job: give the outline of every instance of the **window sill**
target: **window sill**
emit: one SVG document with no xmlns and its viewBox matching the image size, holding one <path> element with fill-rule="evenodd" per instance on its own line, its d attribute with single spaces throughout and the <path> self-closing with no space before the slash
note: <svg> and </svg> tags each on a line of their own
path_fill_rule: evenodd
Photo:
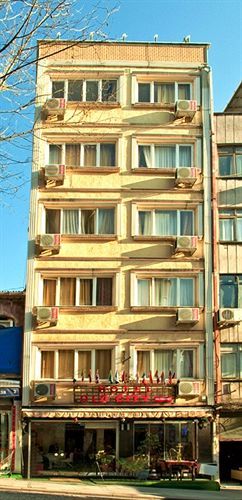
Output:
<svg viewBox="0 0 242 500">
<path fill-rule="evenodd" d="M 218 175 L 217 177 L 218 179 L 225 180 L 235 179 L 240 180 L 242 179 L 242 174 L 236 175 L 237 174 L 232 174 L 230 175 L 224 175 L 226 176 Z"/>
<path fill-rule="evenodd" d="M 94 109 L 99 108 L 106 108 L 108 109 L 113 108 L 117 108 L 121 106 L 119 102 L 115 101 L 67 101 L 66 104 L 66 109 L 80 108 L 85 107 L 89 107 Z"/>
<path fill-rule="evenodd" d="M 136 102 L 138 103 L 133 103 L 132 107 L 133 106 L 135 108 L 148 108 L 162 109 L 172 111 L 174 112 L 175 110 L 175 103 L 162 103 L 140 102 Z"/>
<path fill-rule="evenodd" d="M 110 234 L 105 235 L 87 234 L 79 235 L 81 234 L 72 234 L 70 235 L 66 234 L 62 234 L 61 237 L 61 241 L 73 242 L 84 241 L 113 241 L 117 240 L 117 235 Z"/>
<path fill-rule="evenodd" d="M 162 168 L 144 167 L 135 167 L 137 168 L 132 168 L 132 172 L 135 174 L 146 174 L 151 175 L 155 173 L 157 173 L 161 175 L 166 176 L 169 174 L 170 177 L 171 175 L 175 177 L 176 169 L 177 168 Z"/>
<path fill-rule="evenodd" d="M 90 167 L 72 166 L 67 166 L 67 172 L 72 173 L 76 173 L 80 174 L 85 173 L 116 173 L 120 171 L 120 168 L 115 166 L 113 167 Z"/>
<path fill-rule="evenodd" d="M 161 236 L 143 235 L 134 235 L 133 238 L 134 240 L 139 241 L 152 241 L 169 242 L 175 242 L 177 238 L 177 236 Z"/>
<path fill-rule="evenodd" d="M 233 245 L 242 244 L 242 240 L 234 240 L 232 241 L 228 240 L 219 240 L 219 244 L 224 245 L 222 244 L 227 245 Z"/>
<path fill-rule="evenodd" d="M 177 313 L 177 309 L 183 306 L 131 306 L 130 311 L 140 313 L 138 312 L 145 313 L 159 312 L 164 314 L 171 313 L 175 314 Z M 192 308 L 196 306 L 186 306 Z"/>
<path fill-rule="evenodd" d="M 60 312 L 65 313 L 72 314 L 76 314 L 74 313 L 80 314 L 84 312 L 87 313 L 106 313 L 118 310 L 117 306 L 59 306 L 59 308 Z"/>
</svg>

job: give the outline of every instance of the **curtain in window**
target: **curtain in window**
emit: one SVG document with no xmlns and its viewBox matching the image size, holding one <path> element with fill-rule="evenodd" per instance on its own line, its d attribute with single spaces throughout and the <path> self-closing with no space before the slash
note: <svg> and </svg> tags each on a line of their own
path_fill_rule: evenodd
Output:
<svg viewBox="0 0 242 500">
<path fill-rule="evenodd" d="M 174 85 L 173 83 L 169 84 L 155 83 L 154 86 L 154 100 L 155 102 L 166 103 L 173 103 L 175 100 L 175 90 Z"/>
<path fill-rule="evenodd" d="M 137 292 L 138 297 L 137 298 L 138 302 L 138 306 L 149 306 L 150 304 L 150 292 L 151 280 L 149 279 L 138 279 L 137 282 Z"/>
<path fill-rule="evenodd" d="M 58 210 L 46 209 L 46 234 L 59 234 L 60 232 L 60 210 Z"/>
<path fill-rule="evenodd" d="M 180 100 L 184 99 L 185 100 L 189 100 L 191 98 L 190 93 L 190 85 L 188 84 L 178 84 L 178 99 Z"/>
<path fill-rule="evenodd" d="M 156 210 L 155 213 L 155 234 L 161 236 L 168 236 L 177 235 L 177 213 L 174 211 L 162 211 Z"/>
<path fill-rule="evenodd" d="M 236 365 L 236 353 L 232 352 L 230 353 L 221 353 L 221 363 L 222 377 L 225 378 L 236 378 L 237 374 Z"/>
<path fill-rule="evenodd" d="M 84 145 L 84 166 L 89 167 L 94 167 L 97 165 L 96 150 L 96 145 Z"/>
<path fill-rule="evenodd" d="M 154 167 L 157 168 L 175 168 L 176 166 L 176 151 L 175 146 L 155 146 L 155 163 Z"/>
<path fill-rule="evenodd" d="M 82 91 L 83 81 L 81 80 L 69 80 L 68 83 L 68 100 L 71 101 L 81 101 L 82 99 Z"/>
<path fill-rule="evenodd" d="M 92 305 L 93 281 L 92 279 L 80 279 L 80 302 L 79 300 L 80 305 Z"/>
<path fill-rule="evenodd" d="M 176 351 L 160 350 L 155 350 L 154 355 L 154 366 L 155 372 L 157 369 L 159 373 L 163 371 L 165 375 L 165 377 L 168 377 L 169 372 L 171 369 L 172 373 L 176 372 Z"/>
<path fill-rule="evenodd" d="M 115 166 L 115 144 L 101 144 L 100 147 L 100 166 L 107 167 L 111 166 L 111 167 Z"/>
<path fill-rule="evenodd" d="M 141 235 L 152 235 L 152 213 L 149 211 L 139 211 L 138 214 L 138 221 L 139 225 L 138 234 Z"/>
<path fill-rule="evenodd" d="M 77 210 L 64 210 L 63 212 L 62 231 L 63 234 L 76 234 L 78 233 L 79 225 L 79 211 Z"/>
<path fill-rule="evenodd" d="M 220 240 L 225 241 L 232 241 L 234 240 L 233 229 L 233 219 L 219 219 L 219 226 Z"/>
<path fill-rule="evenodd" d="M 179 165 L 180 167 L 187 166 L 185 167 L 190 167 L 192 166 L 191 147 L 192 146 L 179 146 Z"/>
<path fill-rule="evenodd" d="M 88 378 L 89 371 L 91 368 L 91 351 L 79 351 L 78 354 L 78 379 L 80 379 L 83 375 L 85 379 L 87 376 Z"/>
<path fill-rule="evenodd" d="M 236 162 L 236 171 L 237 175 L 241 176 L 242 174 L 242 154 L 236 154 L 235 160 Z"/>
<path fill-rule="evenodd" d="M 99 375 L 101 379 L 108 379 L 109 374 L 111 369 L 111 350 L 105 349 L 99 349 L 95 351 L 96 361 L 96 370 L 100 371 L 99 372 Z"/>
<path fill-rule="evenodd" d="M 54 278 L 52 279 L 44 279 L 43 282 L 43 305 L 48 306 L 55 306 L 56 304 L 56 279 Z"/>
<path fill-rule="evenodd" d="M 99 209 L 98 214 L 98 234 L 114 234 L 114 209 Z"/>
<path fill-rule="evenodd" d="M 98 81 L 87 81 L 86 84 L 86 101 L 97 101 L 98 99 Z"/>
<path fill-rule="evenodd" d="M 95 223 L 95 219 L 96 211 L 94 210 L 87 210 L 83 209 L 85 210 L 81 210 L 81 226 L 80 230 L 81 234 L 94 234 Z"/>
<path fill-rule="evenodd" d="M 176 305 L 185 306 L 193 306 L 194 304 L 194 293 L 193 289 L 194 285 L 194 281 L 193 278 L 184 278 L 186 279 L 181 278 L 180 281 L 180 296 L 178 299 L 178 304 Z"/>
<path fill-rule="evenodd" d="M 242 217 L 236 219 L 236 240 L 238 241 L 242 241 Z"/>
<path fill-rule="evenodd" d="M 139 146 L 139 167 L 144 168 L 148 167 L 152 167 L 151 154 L 151 150 L 150 146 Z"/>
<path fill-rule="evenodd" d="M 80 144 L 66 144 L 66 165 L 69 166 L 80 166 Z"/>
<path fill-rule="evenodd" d="M 99 306 L 105 306 L 112 305 L 112 282 L 113 282 L 112 278 L 97 278 L 97 282 L 96 301 L 96 305 Z"/>
<path fill-rule="evenodd" d="M 68 350 L 59 350 L 59 359 L 58 374 L 58 378 L 61 379 L 69 379 L 67 378 L 73 379 L 74 373 L 74 351 Z"/>
<path fill-rule="evenodd" d="M 193 351 L 191 350 L 180 350 L 180 368 L 179 373 L 180 371 L 180 377 L 185 378 L 189 377 L 192 378 L 193 376 Z"/>
<path fill-rule="evenodd" d="M 75 303 L 76 287 L 76 279 L 74 278 L 61 278 L 60 283 L 60 305 L 63 306 L 74 306 L 76 302 Z"/>
<path fill-rule="evenodd" d="M 177 304 L 177 280 L 172 278 L 171 279 L 165 278 L 156 278 L 154 287 L 155 289 L 155 305 L 158 306 L 176 306 Z"/>
<path fill-rule="evenodd" d="M 62 146 L 60 145 L 49 144 L 49 164 L 61 164 L 62 160 Z"/>
<path fill-rule="evenodd" d="M 137 372 L 141 377 L 144 372 L 147 376 L 150 370 L 150 352 L 148 351 L 137 351 Z"/>
<path fill-rule="evenodd" d="M 46 379 L 50 378 L 54 378 L 54 351 L 42 351 L 41 354 L 41 378 L 46 378 Z"/>
<path fill-rule="evenodd" d="M 193 213 L 189 211 L 181 211 L 180 214 L 180 234 L 183 235 L 192 235 L 194 234 L 193 229 Z"/>
</svg>

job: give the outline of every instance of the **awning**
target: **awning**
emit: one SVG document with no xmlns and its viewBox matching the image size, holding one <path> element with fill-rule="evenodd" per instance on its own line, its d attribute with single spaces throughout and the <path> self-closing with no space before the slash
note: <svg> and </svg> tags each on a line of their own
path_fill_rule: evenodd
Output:
<svg viewBox="0 0 242 500">
<path fill-rule="evenodd" d="M 192 418 L 208 418 L 213 416 L 213 412 L 212 409 L 204 408 L 205 409 L 199 408 L 183 409 L 179 408 L 175 409 L 165 408 L 167 409 L 147 408 L 138 409 L 128 408 L 117 409 L 115 408 L 85 408 L 76 410 L 74 409 L 46 409 L 22 409 L 22 416 L 26 418 L 36 419 L 72 419 L 76 418 L 81 419 L 118 419 L 122 418 L 129 419 L 162 419 L 171 418 L 176 419 L 183 418 L 181 419 Z"/>
</svg>

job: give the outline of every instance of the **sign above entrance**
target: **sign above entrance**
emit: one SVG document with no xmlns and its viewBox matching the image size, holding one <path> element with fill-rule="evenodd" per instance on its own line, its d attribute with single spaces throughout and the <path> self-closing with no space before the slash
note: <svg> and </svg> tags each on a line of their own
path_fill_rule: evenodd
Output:
<svg viewBox="0 0 242 500">
<path fill-rule="evenodd" d="M 157 406 L 165 404 L 170 404 L 174 402 L 177 394 L 177 384 L 169 384 L 165 385 L 155 384 L 88 384 L 74 384 L 74 402 L 78 405 L 107 405 L 116 405 L 121 406 L 126 405 L 131 406 L 133 405 L 138 406 L 142 405 Z"/>
</svg>

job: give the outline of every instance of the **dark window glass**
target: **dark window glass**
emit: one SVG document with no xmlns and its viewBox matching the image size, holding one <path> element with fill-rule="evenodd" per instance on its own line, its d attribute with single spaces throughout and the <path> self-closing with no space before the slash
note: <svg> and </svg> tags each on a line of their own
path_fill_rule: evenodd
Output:
<svg viewBox="0 0 242 500">
<path fill-rule="evenodd" d="M 103 80 L 102 83 L 102 101 L 116 102 L 117 100 L 117 81 L 115 80 Z"/>
<path fill-rule="evenodd" d="M 64 81 L 53 81 L 52 84 L 52 97 L 57 98 L 64 98 Z"/>
<path fill-rule="evenodd" d="M 150 102 L 150 84 L 148 83 L 139 83 L 138 86 L 138 102 Z"/>
<path fill-rule="evenodd" d="M 68 100 L 71 101 L 81 101 L 82 99 L 82 90 L 83 84 L 82 80 L 76 80 L 74 81 L 68 81 Z"/>
</svg>

